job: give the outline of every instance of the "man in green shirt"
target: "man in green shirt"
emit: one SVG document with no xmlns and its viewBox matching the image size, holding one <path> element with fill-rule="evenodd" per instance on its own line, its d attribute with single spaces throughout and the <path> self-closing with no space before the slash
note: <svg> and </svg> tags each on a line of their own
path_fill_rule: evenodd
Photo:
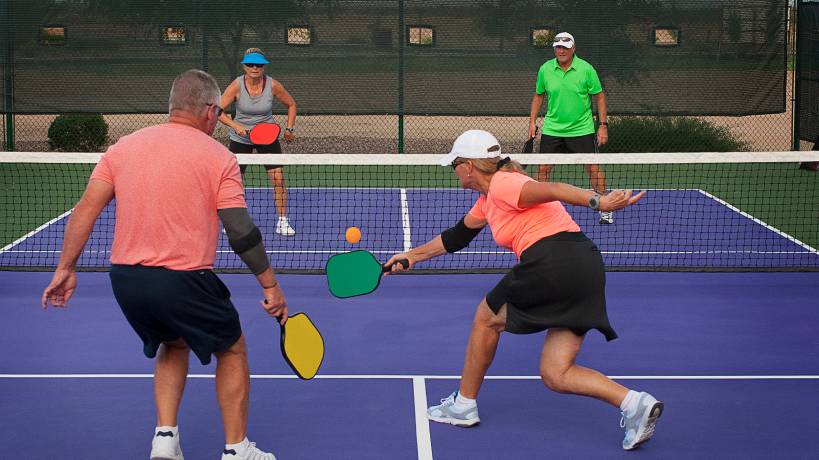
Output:
<svg viewBox="0 0 819 460">
<path fill-rule="evenodd" d="M 545 95 L 548 95 L 547 112 L 544 118 L 539 153 L 597 153 L 597 146 L 605 144 L 608 140 L 606 99 L 597 72 L 589 63 L 575 55 L 576 50 L 574 38 L 571 34 L 563 32 L 556 35 L 553 44 L 555 58 L 544 63 L 538 71 L 536 89 L 531 103 L 528 138 L 533 138 L 536 133 L 536 120 Z M 605 176 L 599 165 L 585 165 L 593 189 L 603 196 L 606 192 Z M 596 136 L 591 106 L 591 95 L 597 100 L 599 125 Z M 540 165 L 538 173 L 538 181 L 547 181 L 553 165 Z M 611 212 L 600 212 L 600 224 L 613 224 L 613 217 Z"/>
</svg>

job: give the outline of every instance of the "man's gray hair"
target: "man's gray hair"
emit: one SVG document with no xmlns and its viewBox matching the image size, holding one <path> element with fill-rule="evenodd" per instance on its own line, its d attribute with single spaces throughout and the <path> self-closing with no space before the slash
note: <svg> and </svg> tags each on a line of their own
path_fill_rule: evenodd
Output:
<svg viewBox="0 0 819 460">
<path fill-rule="evenodd" d="M 203 109 L 209 104 L 215 104 L 219 101 L 221 94 L 218 84 L 214 78 L 209 74 L 196 68 L 185 72 L 176 77 L 171 88 L 169 100 L 169 111 L 180 110 L 196 113 Z"/>
</svg>

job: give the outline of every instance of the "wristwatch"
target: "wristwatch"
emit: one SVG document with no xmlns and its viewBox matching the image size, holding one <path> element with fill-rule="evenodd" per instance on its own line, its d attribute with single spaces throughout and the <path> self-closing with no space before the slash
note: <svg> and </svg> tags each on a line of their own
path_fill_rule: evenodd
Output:
<svg viewBox="0 0 819 460">
<path fill-rule="evenodd" d="M 608 122 L 606 121 L 602 121 L 604 122 L 600 122 L 599 125 L 604 126 L 608 126 Z"/>
<path fill-rule="evenodd" d="M 293 133 L 295 132 L 295 128 L 293 127 L 291 128 L 285 128 L 285 131 L 288 132 Z"/>
<path fill-rule="evenodd" d="M 593 210 L 598 210 L 599 208 L 601 195 L 595 193 L 592 197 L 589 198 L 588 203 L 589 207 Z"/>
</svg>

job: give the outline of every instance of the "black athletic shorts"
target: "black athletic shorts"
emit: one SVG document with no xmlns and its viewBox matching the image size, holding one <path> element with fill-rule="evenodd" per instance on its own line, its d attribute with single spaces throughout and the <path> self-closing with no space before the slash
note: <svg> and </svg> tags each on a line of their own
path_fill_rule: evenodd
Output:
<svg viewBox="0 0 819 460">
<path fill-rule="evenodd" d="M 519 334 L 535 333 L 551 328 L 568 328 L 577 335 L 582 335 L 591 329 L 598 329 L 609 341 L 618 337 L 610 324 L 607 316 L 605 294 L 605 275 L 602 257 L 596 245 L 581 232 L 563 232 L 539 240 L 523 252 L 519 263 L 513 267 L 487 295 L 486 300 L 491 310 L 497 314 L 503 304 L 507 305 L 506 331 Z"/>
<path fill-rule="evenodd" d="M 258 154 L 278 154 L 282 153 L 281 142 L 277 139 L 274 143 L 267 145 L 246 144 L 230 140 L 229 147 L 230 151 L 237 154 L 249 154 L 254 153 L 254 148 Z M 283 166 L 270 164 L 264 166 L 266 170 L 280 168 Z M 244 175 L 247 165 L 240 165 L 241 173 Z"/>
<path fill-rule="evenodd" d="M 573 137 L 560 137 L 542 134 L 540 142 L 540 153 L 598 153 L 596 134 L 591 134 Z"/>
<path fill-rule="evenodd" d="M 231 302 L 229 290 L 212 270 L 201 270 L 185 271 L 137 265 L 113 265 L 109 273 L 115 298 L 129 323 L 144 343 L 143 351 L 147 357 L 154 358 L 161 343 L 174 341 L 181 337 L 204 365 L 210 364 L 212 353 L 226 351 L 239 339 L 242 333 L 238 313 Z"/>
</svg>

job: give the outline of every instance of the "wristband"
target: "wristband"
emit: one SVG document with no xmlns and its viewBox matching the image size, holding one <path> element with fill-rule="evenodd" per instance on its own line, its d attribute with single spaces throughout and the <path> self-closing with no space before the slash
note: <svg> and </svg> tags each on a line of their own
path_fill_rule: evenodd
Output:
<svg viewBox="0 0 819 460">
<path fill-rule="evenodd" d="M 276 287 L 279 284 L 276 280 L 273 285 L 269 286 L 262 286 L 264 290 L 265 289 L 271 289 Z"/>
</svg>

